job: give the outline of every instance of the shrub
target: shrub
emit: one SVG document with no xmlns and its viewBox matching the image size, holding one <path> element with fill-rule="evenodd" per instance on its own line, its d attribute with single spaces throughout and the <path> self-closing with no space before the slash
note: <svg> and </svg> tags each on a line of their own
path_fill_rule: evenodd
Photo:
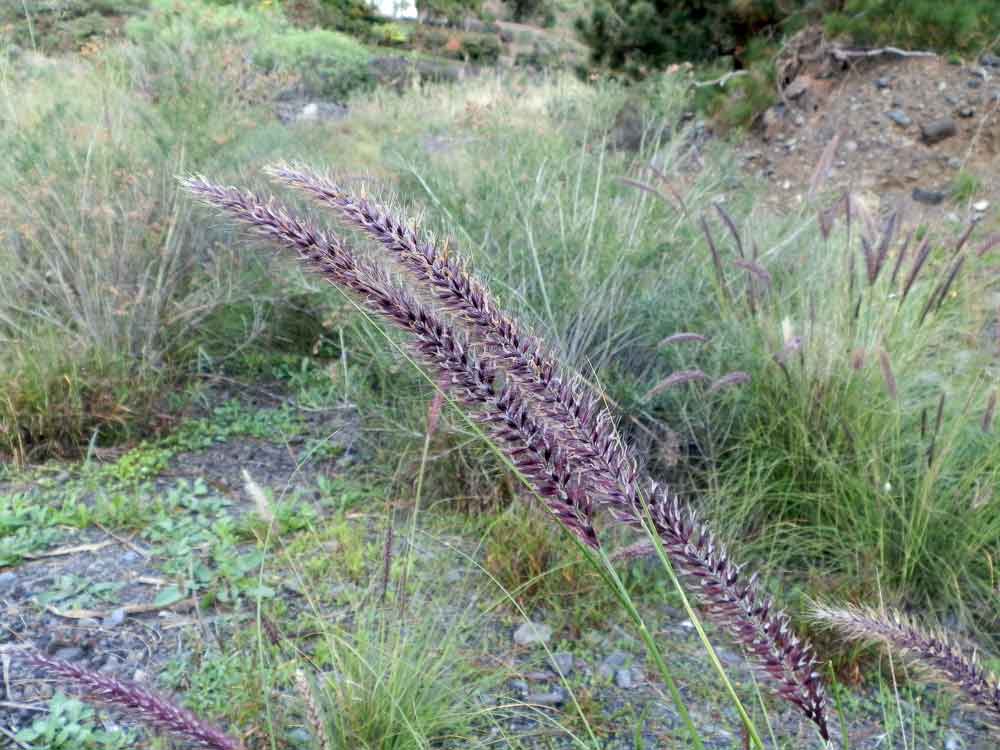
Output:
<svg viewBox="0 0 1000 750">
<path fill-rule="evenodd" d="M 369 54 L 361 44 L 345 34 L 324 29 L 294 29 L 279 10 L 264 11 L 233 6 L 210 6 L 196 0 L 176 2 L 154 0 L 151 12 L 144 17 L 131 21 L 128 26 L 129 36 L 146 48 L 164 48 L 174 51 L 200 49 L 213 44 L 249 48 L 253 60 L 265 75 L 294 75 L 310 94 L 344 100 L 352 91 L 369 87 L 373 82 L 368 69 Z"/>
<path fill-rule="evenodd" d="M 339 100 L 346 100 L 352 92 L 370 87 L 373 81 L 368 65 L 370 56 L 366 49 L 352 38 L 338 32 L 321 29 L 313 29 L 308 31 L 296 30 L 267 38 L 255 49 L 254 60 L 267 72 L 286 72 L 296 74 L 305 89 L 314 95 L 329 97 Z"/>
<path fill-rule="evenodd" d="M 554 22 L 554 17 L 551 5 L 551 0 L 505 0 L 505 2 L 510 8 L 511 15 L 515 21 L 523 22 L 537 18 L 550 19 Z"/>
<path fill-rule="evenodd" d="M 284 0 L 282 6 L 285 13 L 292 22 L 303 28 L 321 27 L 341 31 L 358 36 L 365 36 L 372 26 L 380 22 L 379 17 L 374 13 L 373 4 L 363 0 Z"/>
<path fill-rule="evenodd" d="M 858 44 L 890 44 L 943 51 L 954 50 L 969 52 L 977 52 L 995 43 L 1000 30 L 1000 6 L 991 0 L 965 0 L 961 2 L 939 2 L 935 0 L 847 0 L 841 9 L 826 16 L 826 29 L 832 35 L 845 34 Z"/>
<path fill-rule="evenodd" d="M 591 49 L 592 62 L 623 73 L 633 78 L 639 78 L 670 63 L 707 61 L 739 52 L 753 36 L 774 27 L 789 14 L 782 5 L 774 0 L 757 3 L 726 3 L 713 0 L 640 0 L 601 0 L 594 8 L 589 18 L 578 19 L 577 26 L 580 35 Z"/>
</svg>

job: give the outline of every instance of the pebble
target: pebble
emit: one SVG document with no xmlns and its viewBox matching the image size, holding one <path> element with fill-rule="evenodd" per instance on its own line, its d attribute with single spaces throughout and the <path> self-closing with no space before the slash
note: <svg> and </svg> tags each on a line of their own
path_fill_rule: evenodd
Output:
<svg viewBox="0 0 1000 750">
<path fill-rule="evenodd" d="M 958 115 L 963 118 L 970 118 L 975 116 L 975 109 L 971 107 L 965 107 L 958 110 Z"/>
<path fill-rule="evenodd" d="M 967 83 L 968 88 L 973 89 L 977 89 L 981 87 L 982 81 L 978 79 L 970 79 Z"/>
<path fill-rule="evenodd" d="M 559 705 L 565 702 L 566 698 L 566 693 L 561 687 L 557 687 L 546 693 L 529 694 L 524 699 L 525 703 L 538 705 L 549 706 Z"/>
<path fill-rule="evenodd" d="M 614 676 L 615 685 L 620 688 L 625 689 L 630 689 L 634 687 L 634 684 L 631 670 L 627 668 L 616 670 Z"/>
<path fill-rule="evenodd" d="M 529 645 L 537 643 L 545 643 L 551 638 L 552 632 L 551 627 L 539 623 L 527 622 L 519 626 L 515 632 L 513 637 L 516 644 L 521 645 Z"/>
<path fill-rule="evenodd" d="M 912 119 L 904 112 L 898 109 L 894 109 L 887 112 L 886 116 L 899 126 L 904 127 L 909 127 L 912 123 Z"/>
<path fill-rule="evenodd" d="M 571 675 L 573 671 L 575 662 L 574 657 L 571 653 L 565 652 L 556 652 L 553 656 L 556 665 L 561 673 L 565 676 Z"/>
<path fill-rule="evenodd" d="M 960 159 L 956 157 L 950 157 L 947 161 L 947 166 L 952 169 L 961 169 L 962 163 Z"/>
<path fill-rule="evenodd" d="M 299 727 L 290 730 L 287 735 L 287 739 L 296 746 L 305 748 L 313 746 L 315 741 L 311 733 L 303 728 Z"/>
<path fill-rule="evenodd" d="M 525 680 L 532 682 L 545 682 L 550 680 L 556 676 L 554 674 L 546 670 L 547 671 L 533 671 L 525 673 L 524 676 Z"/>
<path fill-rule="evenodd" d="M 615 676 L 620 669 L 625 665 L 629 658 L 628 654 L 620 651 L 615 651 L 603 660 L 597 669 L 597 675 L 604 680 L 608 680 Z"/>
<path fill-rule="evenodd" d="M 957 132 L 957 127 L 953 119 L 949 118 L 943 118 L 941 119 L 932 121 L 921 126 L 921 133 L 924 143 L 931 145 L 938 143 L 950 137 L 954 136 Z"/>
<path fill-rule="evenodd" d="M 857 151 L 859 147 L 858 143 L 853 140 L 849 140 L 844 144 L 846 149 L 849 153 L 853 153 Z"/>
<path fill-rule="evenodd" d="M 984 212 L 990 207 L 989 201 L 985 200 L 981 200 L 973 204 L 973 209 L 978 212 Z"/>
<path fill-rule="evenodd" d="M 745 663 L 745 659 L 741 655 L 723 647 L 715 647 L 716 654 L 722 663 L 728 666 L 733 667 L 741 665 Z"/>
<path fill-rule="evenodd" d="M 83 657 L 84 653 L 83 649 L 76 647 L 66 647 L 58 649 L 53 655 L 55 659 L 71 662 L 81 659 Z"/>
<path fill-rule="evenodd" d="M 0 573 L 0 595 L 13 588 L 17 580 L 17 575 L 12 572 Z"/>
<path fill-rule="evenodd" d="M 529 689 L 526 681 L 518 679 L 510 680 L 510 688 L 515 692 L 522 696 L 527 694 Z"/>
<path fill-rule="evenodd" d="M 985 53 L 980 57 L 980 62 L 983 66 L 990 67 L 996 67 L 1000 68 L 1000 56 L 990 53 Z"/>
<path fill-rule="evenodd" d="M 921 188 L 913 188 L 912 195 L 912 199 L 916 202 L 928 205 L 939 205 L 944 202 L 946 196 L 943 192 Z"/>
<path fill-rule="evenodd" d="M 118 608 L 114 610 L 102 621 L 101 626 L 105 628 L 113 628 L 122 624 L 125 620 L 126 614 L 124 608 Z"/>
<path fill-rule="evenodd" d="M 889 78 L 885 77 L 881 77 L 875 80 L 875 84 L 876 88 L 881 90 L 888 89 L 891 84 Z"/>
</svg>

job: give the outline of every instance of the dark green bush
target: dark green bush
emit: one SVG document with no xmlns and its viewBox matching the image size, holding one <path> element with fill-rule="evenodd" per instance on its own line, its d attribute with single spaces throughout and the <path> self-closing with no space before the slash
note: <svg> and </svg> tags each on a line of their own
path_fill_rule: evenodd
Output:
<svg viewBox="0 0 1000 750">
<path fill-rule="evenodd" d="M 554 22 L 554 10 L 550 0 L 503 0 L 510 9 L 514 21 L 522 21 L 539 20 L 546 26 L 551 26 Z"/>
<path fill-rule="evenodd" d="M 490 34 L 469 33 L 464 35 L 461 42 L 461 51 L 464 57 L 470 61 L 482 64 L 493 64 L 497 62 L 503 49 L 500 41 L 497 36 Z"/>
<path fill-rule="evenodd" d="M 417 6 L 421 14 L 457 21 L 469 15 L 478 15 L 482 4 L 482 0 L 417 0 Z"/>
<path fill-rule="evenodd" d="M 372 5 L 364 0 L 284 0 L 283 7 L 286 15 L 297 25 L 304 28 L 320 27 L 337 30 L 356 35 L 365 36 L 372 26 L 382 21 L 374 12 Z"/>
<path fill-rule="evenodd" d="M 737 55 L 755 35 L 770 31 L 800 8 L 801 0 L 789 0 L 783 4 L 775 0 L 733 0 L 729 2 L 709 0 L 600 0 L 589 17 L 577 21 L 578 32 L 591 49 L 593 62 L 636 78 L 673 62 L 690 61 L 708 61 L 724 55 Z"/>
<path fill-rule="evenodd" d="M 992 0 L 954 0 L 948 3 L 937 0 L 846 0 L 841 10 L 829 14 L 826 18 L 826 30 L 833 35 L 848 35 L 855 43 L 866 44 L 892 43 L 901 46 L 929 48 L 941 51 L 957 51 L 976 52 L 995 42 L 1000 30 L 1000 4 Z"/>
</svg>

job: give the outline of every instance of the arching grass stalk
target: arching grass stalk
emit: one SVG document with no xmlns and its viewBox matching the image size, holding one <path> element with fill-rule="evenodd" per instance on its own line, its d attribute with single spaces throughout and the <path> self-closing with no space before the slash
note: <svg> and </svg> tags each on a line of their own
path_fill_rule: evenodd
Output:
<svg viewBox="0 0 1000 750">
<path fill-rule="evenodd" d="M 754 723 L 746 711 L 706 633 L 700 620 L 693 608 L 685 591 L 667 555 L 660 537 L 654 530 L 653 521 L 647 504 L 645 521 L 648 525 L 647 532 L 652 540 L 658 557 L 671 582 L 681 599 L 685 612 L 692 623 L 714 668 L 719 676 L 746 728 L 751 741 L 755 746 L 763 750 L 764 746 Z"/>
<path fill-rule="evenodd" d="M 556 519 L 565 533 L 578 548 L 616 597 L 639 631 L 645 645 L 668 691 L 695 750 L 704 750 L 705 746 L 660 649 L 614 568 L 611 561 L 603 551 L 598 552 L 580 540 L 577 534 Z M 414 367 L 435 390 L 458 412 L 468 428 L 481 438 L 487 447 L 518 479 L 535 499 L 541 504 L 545 502 L 532 483 L 494 442 L 481 427 L 441 385 L 438 381 L 431 377 L 409 351 L 390 336 L 372 315 L 351 296 L 340 290 L 344 296 L 398 354 Z M 526 621 L 530 619 L 523 608 L 494 576 L 473 560 L 468 558 L 503 591 L 506 598 Z M 574 692 L 570 689 L 570 693 L 576 712 L 583 718 L 584 714 Z M 597 747 L 597 739 L 588 722 L 584 721 L 593 743 Z M 547 644 L 542 643 L 548 656 L 553 660 Z"/>
<path fill-rule="evenodd" d="M 301 221 L 272 200 L 264 201 L 251 193 L 192 176 L 183 185 L 201 201 L 227 213 L 295 254 L 301 263 L 340 288 L 350 291 L 370 310 L 410 335 L 410 347 L 458 397 L 463 409 L 504 453 L 553 517 L 582 544 L 604 555 L 593 521 L 595 509 L 605 508 L 614 522 L 653 533 L 686 579 L 691 582 L 706 613 L 731 634 L 780 696 L 798 707 L 828 740 L 824 692 L 811 646 L 794 635 L 789 619 L 763 594 L 754 577 L 746 578 L 719 541 L 690 508 L 673 493 L 642 476 L 630 448 L 619 439 L 611 417 L 577 377 L 559 377 L 560 367 L 536 338 L 524 333 L 516 321 L 496 307 L 487 289 L 466 270 L 379 207 L 359 201 L 306 172 L 284 175 L 294 184 L 347 214 L 348 223 L 361 227 L 399 259 L 423 291 L 440 300 L 436 308 L 399 284 L 380 264 L 360 257 L 340 238 Z M 653 640 L 638 617 L 637 624 L 648 644 Z M 630 616 L 637 614 L 629 601 Z"/>
</svg>

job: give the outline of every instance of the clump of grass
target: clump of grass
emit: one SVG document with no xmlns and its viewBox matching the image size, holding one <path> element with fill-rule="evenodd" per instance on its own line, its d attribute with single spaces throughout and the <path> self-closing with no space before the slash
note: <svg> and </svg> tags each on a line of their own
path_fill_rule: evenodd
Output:
<svg viewBox="0 0 1000 750">
<path fill-rule="evenodd" d="M 444 380 L 466 409 L 487 431 L 530 484 L 551 514 L 586 549 L 602 549 L 593 519 L 599 503 L 617 523 L 647 531 L 692 582 L 706 612 L 743 645 L 768 682 L 815 723 L 822 738 L 828 739 L 824 692 L 810 647 L 793 634 L 788 620 L 758 588 L 754 580 L 744 581 L 738 568 L 690 508 L 664 488 L 641 478 L 629 448 L 622 442 L 609 415 L 576 379 L 561 374 L 558 362 L 495 305 L 488 290 L 457 263 L 378 206 L 353 197 L 333 183 L 307 171 L 278 167 L 271 174 L 316 196 L 381 242 L 428 291 L 461 316 L 474 334 L 493 344 L 492 354 L 481 360 L 451 321 L 394 282 L 381 266 L 357 255 L 345 241 L 298 220 L 273 201 L 265 203 L 249 192 L 215 185 L 202 178 L 190 178 L 183 184 L 202 201 L 223 211 L 296 253 L 300 260 L 332 282 L 354 293 L 363 304 L 412 336 L 413 351 Z"/>
<path fill-rule="evenodd" d="M 989 716 L 995 727 L 1000 721 L 1000 679 L 981 664 L 980 649 L 960 646 L 944 631 L 931 632 L 898 611 L 881 612 L 870 608 L 852 606 L 840 607 L 818 605 L 813 608 L 812 616 L 821 626 L 833 629 L 849 640 L 881 643 L 891 651 L 902 655 L 918 674 L 942 682 L 969 705 Z"/>
<path fill-rule="evenodd" d="M 968 233 L 949 243 L 898 231 L 896 220 L 880 226 L 852 196 L 812 221 L 798 216 L 783 229 L 771 221 L 759 223 L 738 242 L 724 226 L 701 244 L 713 290 L 710 313 L 702 312 L 686 326 L 710 334 L 713 342 L 689 363 L 707 369 L 715 356 L 750 376 L 752 384 L 713 402 L 703 386 L 666 390 L 653 405 L 676 422 L 683 419 L 708 458 L 700 482 L 712 506 L 711 516 L 729 538 L 744 538 L 744 552 L 795 577 L 814 593 L 840 593 L 863 600 L 874 594 L 871 570 L 876 569 L 891 603 L 940 612 L 958 610 L 985 632 L 992 620 L 992 575 L 982 563 L 1000 547 L 1000 529 L 994 521 L 1000 452 L 983 428 L 994 386 L 988 370 L 989 352 L 976 341 L 993 313 L 979 302 L 995 282 L 983 269 L 980 251 Z"/>
<path fill-rule="evenodd" d="M 964 169 L 958 172 L 953 178 L 950 191 L 953 199 L 958 202 L 963 203 L 969 201 L 979 193 L 982 188 L 982 180 L 976 175 Z"/>
</svg>

